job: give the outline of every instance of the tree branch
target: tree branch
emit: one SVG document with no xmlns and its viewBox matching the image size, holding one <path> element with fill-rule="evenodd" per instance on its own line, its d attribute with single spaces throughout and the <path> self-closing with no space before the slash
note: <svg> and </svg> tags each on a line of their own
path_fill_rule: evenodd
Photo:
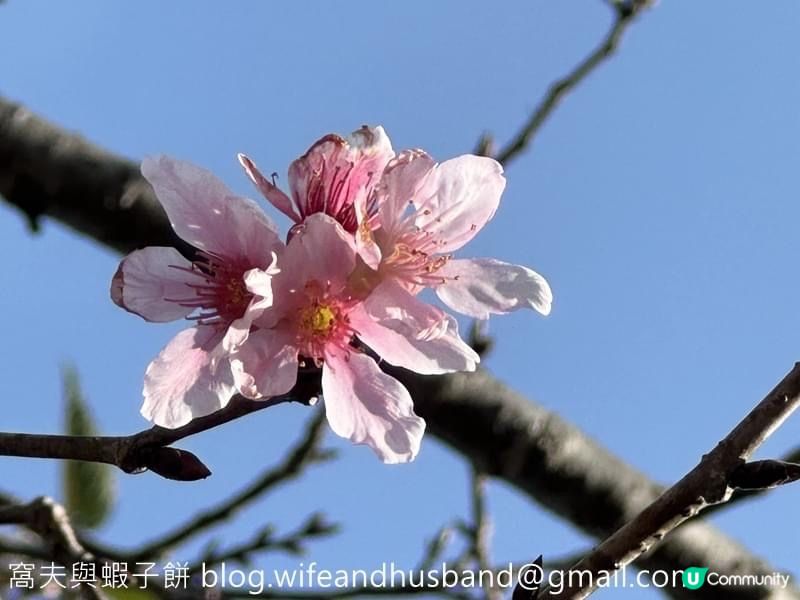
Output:
<svg viewBox="0 0 800 600">
<path fill-rule="evenodd" d="M 614 54 L 625 31 L 639 13 L 649 3 L 641 0 L 624 0 L 610 3 L 614 11 L 614 19 L 610 28 L 599 46 L 562 78 L 554 82 L 522 127 L 508 143 L 496 152 L 492 151 L 493 142 L 491 136 L 485 134 L 477 144 L 476 153 L 493 156 L 497 161 L 506 166 L 526 150 L 545 121 L 549 118 L 565 96 L 581 83 L 601 64 Z"/>
<path fill-rule="evenodd" d="M 63 507 L 46 497 L 40 497 L 27 504 L 6 504 L 0 507 L 0 524 L 12 524 L 21 525 L 39 535 L 49 548 L 50 555 L 65 567 L 80 563 L 94 563 L 94 557 L 80 544 Z M 97 588 L 87 585 L 81 585 L 80 592 L 82 596 L 92 600 L 103 600 L 107 597 Z"/>
<path fill-rule="evenodd" d="M 129 436 L 78 436 L 12 433 L 0 432 L 0 455 L 10 456 L 90 461 L 114 465 L 128 473 L 137 473 L 149 469 L 167 478 L 186 481 L 200 479 L 210 475 L 210 471 L 193 453 L 166 446 L 186 437 L 218 426 L 243 416 L 296 398 L 294 391 L 287 395 L 263 401 L 252 401 L 239 396 L 234 396 L 226 407 L 208 416 L 196 419 L 184 426 L 176 429 L 167 429 L 156 426 Z"/>
<path fill-rule="evenodd" d="M 339 532 L 338 524 L 328 523 L 321 514 L 313 514 L 297 529 L 280 537 L 275 537 L 273 525 L 269 525 L 261 529 L 248 541 L 219 552 L 213 547 L 208 549 L 199 560 L 188 567 L 189 573 L 196 573 L 203 569 L 233 561 L 245 564 L 249 564 L 253 555 L 278 551 L 296 555 L 302 555 L 306 553 L 305 543 L 313 539 L 333 535 Z"/>
<path fill-rule="evenodd" d="M 697 466 L 638 515 L 608 538 L 571 568 L 575 572 L 592 572 L 594 577 L 581 578 L 580 583 L 568 578 L 565 586 L 557 591 L 545 588 L 538 597 L 552 597 L 575 599 L 584 598 L 591 594 L 601 572 L 611 572 L 631 563 L 683 522 L 695 516 L 707 506 L 726 502 L 730 498 L 734 485 L 732 481 L 753 453 L 791 414 L 800 404 L 800 362 L 792 370 L 712 451 L 705 455 Z"/>
<path fill-rule="evenodd" d="M 319 448 L 324 432 L 323 426 L 325 419 L 324 411 L 317 411 L 316 415 L 312 418 L 306 431 L 300 440 L 279 465 L 268 470 L 243 489 L 238 491 L 218 504 L 205 510 L 166 533 L 134 550 L 118 550 L 85 540 L 85 545 L 99 556 L 127 562 L 138 562 L 159 558 L 167 551 L 210 528 L 228 519 L 245 506 L 281 484 L 294 479 L 300 475 L 306 466 L 331 460 L 335 455 L 331 450 L 324 451 Z"/>
<path fill-rule="evenodd" d="M 395 370 L 414 398 L 418 413 L 426 419 L 430 431 L 493 476 L 500 477 L 589 534 L 603 539 L 635 516 L 659 495 L 662 488 L 557 416 L 516 393 L 484 371 L 438 377 L 425 377 Z M 107 152 L 40 119 L 19 105 L 0 99 L 0 192 L 6 201 L 35 221 L 47 215 L 123 253 L 147 245 L 185 245 L 177 240 L 152 193 L 138 173 L 138 165 Z M 774 569 L 708 524 L 693 522 L 677 530 L 657 548 L 640 559 L 638 564 L 651 569 L 680 569 L 694 565 L 713 564 L 719 573 L 769 574 Z M 741 590 L 742 598 L 769 598 L 770 589 Z M 691 592 L 693 598 L 714 597 L 705 589 Z M 686 597 L 686 591 L 672 590 L 674 597 Z"/>
<path fill-rule="evenodd" d="M 503 479 L 590 535 L 603 540 L 636 516 L 660 496 L 664 489 L 553 413 L 513 391 L 484 371 L 436 377 L 411 374 L 391 370 L 409 388 L 418 412 L 428 423 L 429 431 L 462 453 L 487 474 Z M 637 565 L 650 570 L 676 570 L 698 565 L 713 565 L 717 573 L 770 575 L 775 569 L 709 524 L 695 521 L 680 528 L 638 560 Z M 776 591 L 763 588 L 725 588 L 729 598 L 773 598 Z M 716 598 L 721 589 L 708 586 L 697 590 L 673 589 L 666 591 L 676 598 Z M 800 591 L 793 587 L 783 591 L 786 597 L 800 598 Z"/>
</svg>

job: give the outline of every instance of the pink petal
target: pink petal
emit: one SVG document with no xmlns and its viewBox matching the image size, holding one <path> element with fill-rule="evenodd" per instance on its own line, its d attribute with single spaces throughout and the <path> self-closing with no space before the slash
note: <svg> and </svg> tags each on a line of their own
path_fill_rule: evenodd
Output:
<svg viewBox="0 0 800 600">
<path fill-rule="evenodd" d="M 456 250 L 472 239 L 494 214 L 505 186 L 502 166 L 493 159 L 470 155 L 463 155 L 440 164 L 430 173 L 415 202 L 418 212 L 414 223 L 420 228 L 431 232 L 438 243 L 437 252 L 444 253 Z"/>
<path fill-rule="evenodd" d="M 169 218 L 173 228 L 180 237 L 197 248 L 231 259 L 248 259 L 252 266 L 268 266 L 272 251 L 281 245 L 275 226 L 258 206 L 253 201 L 236 196 L 217 178 L 210 172 L 186 162 L 180 161 L 164 156 L 153 158 L 145 158 L 141 168 L 143 174 L 152 185 Z"/>
<path fill-rule="evenodd" d="M 179 428 L 195 418 L 208 415 L 226 406 L 234 392 L 233 379 L 227 361 L 221 361 L 215 370 L 212 364 L 214 352 L 221 336 L 210 327 L 197 327 L 184 330 L 174 337 L 147 368 L 144 384 L 144 403 L 141 410 L 142 415 L 157 425 L 168 428 Z"/>
<path fill-rule="evenodd" d="M 548 283 L 541 275 L 525 267 L 486 258 L 478 259 L 450 260 L 439 272 L 448 280 L 436 288 L 436 293 L 443 302 L 458 312 L 477 318 L 486 319 L 491 313 L 500 314 L 527 307 L 532 308 L 543 315 L 549 314 L 552 302 L 552 293 Z"/>
<path fill-rule="evenodd" d="M 296 230 L 285 251 L 280 257 L 280 273 L 274 277 L 273 286 L 276 306 L 287 301 L 286 296 L 301 288 L 305 282 L 314 280 L 323 285 L 330 283 L 332 287 L 342 287 L 355 266 L 355 244 L 352 235 L 348 234 L 333 218 L 320 212 L 307 218 Z"/>
<path fill-rule="evenodd" d="M 422 302 L 396 284 L 386 282 L 377 287 L 363 305 L 358 305 L 349 315 L 352 327 L 358 332 L 358 337 L 382 358 L 393 365 L 403 367 L 421 374 L 438 374 L 457 371 L 474 371 L 480 359 L 473 349 L 459 337 L 457 323 L 454 318 L 435 307 Z"/>
<path fill-rule="evenodd" d="M 273 254 L 273 265 L 266 270 L 258 269 L 251 269 L 245 273 L 244 280 L 247 290 L 252 293 L 253 297 L 249 303 L 243 315 L 230 324 L 222 341 L 222 348 L 229 353 L 234 351 L 247 340 L 253 322 L 261 316 L 273 304 L 272 277 L 280 271 L 274 266 L 277 259 Z"/>
<path fill-rule="evenodd" d="M 322 387 L 328 422 L 335 433 L 357 444 L 365 444 L 372 448 L 385 463 L 399 463 L 412 461 L 417 454 L 425 428 L 425 422 L 413 412 L 413 402 L 407 390 L 394 378 L 382 372 L 371 358 L 360 353 L 352 352 L 347 355 L 340 353 L 326 357 L 322 375 Z"/>
<path fill-rule="evenodd" d="M 348 231 L 353 232 L 356 226 L 353 204 L 356 200 L 368 198 L 386 164 L 394 155 L 390 141 L 381 127 L 371 128 L 364 126 L 346 139 L 334 134 L 326 135 L 315 143 L 305 154 L 289 166 L 289 182 L 292 196 L 301 216 L 305 217 L 318 212 L 324 212 L 337 218 Z"/>
<path fill-rule="evenodd" d="M 378 269 L 381 261 L 382 253 L 373 235 L 371 224 L 367 209 L 367 199 L 363 196 L 354 202 L 354 206 L 358 227 L 354 234 L 355 238 L 357 251 L 364 263 L 374 270 Z"/>
<path fill-rule="evenodd" d="M 247 341 L 231 358 L 231 367 L 236 387 L 243 396 L 253 399 L 264 398 L 283 394 L 291 390 L 296 381 L 298 368 L 297 349 L 293 346 L 294 338 L 290 331 L 283 329 L 260 329 L 251 333 Z"/>
<path fill-rule="evenodd" d="M 167 322 L 186 317 L 193 311 L 193 307 L 182 306 L 178 300 L 195 298 L 195 291 L 186 284 L 198 284 L 198 277 L 183 270 L 191 267 L 191 263 L 173 248 L 159 247 L 150 247 L 134 251 L 122 260 L 111 284 L 111 298 L 119 306 L 152 322 Z"/>
<path fill-rule="evenodd" d="M 244 154 L 239 154 L 238 159 L 248 176 L 268 201 L 279 210 L 295 222 L 299 222 L 302 220 L 293 207 L 290 198 L 261 173 L 254 162 Z"/>
<path fill-rule="evenodd" d="M 416 197 L 425 182 L 425 178 L 435 166 L 433 159 L 422 150 L 405 150 L 388 163 L 384 171 L 376 192 L 376 196 L 379 207 L 379 219 L 382 229 L 390 234 L 395 232 L 409 206 Z"/>
</svg>

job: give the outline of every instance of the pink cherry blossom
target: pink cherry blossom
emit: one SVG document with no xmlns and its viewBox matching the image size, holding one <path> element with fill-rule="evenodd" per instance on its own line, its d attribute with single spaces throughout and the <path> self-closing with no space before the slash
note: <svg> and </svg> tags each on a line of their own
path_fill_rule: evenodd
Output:
<svg viewBox="0 0 800 600">
<path fill-rule="evenodd" d="M 298 367 L 307 361 L 322 367 L 322 392 L 328 420 L 335 433 L 356 443 L 369 445 L 385 463 L 411 461 L 417 454 L 425 426 L 424 421 L 414 413 L 412 399 L 403 385 L 380 369 L 374 360 L 355 345 L 357 340 L 368 346 L 389 363 L 421 373 L 441 373 L 459 370 L 473 370 L 479 359 L 473 350 L 459 338 L 455 320 L 436 308 L 422 303 L 401 287 L 388 282 L 365 299 L 355 296 L 349 288 L 349 280 L 357 260 L 354 238 L 331 216 L 319 213 L 308 217 L 299 225 L 280 258 L 281 270 L 273 279 L 274 302 L 254 322 L 248 343 L 237 349 L 231 360 L 235 384 L 244 396 L 255 399 L 283 394 L 295 385 Z"/>
<path fill-rule="evenodd" d="M 198 250 L 194 260 L 187 260 L 174 248 L 150 247 L 135 251 L 122 260 L 111 284 L 111 297 L 117 305 L 151 322 L 163 322 L 186 318 L 195 322 L 194 326 L 179 333 L 148 366 L 144 382 L 142 414 L 162 427 L 177 428 L 195 418 L 209 414 L 225 406 L 236 389 L 227 355 L 247 342 L 252 321 L 272 304 L 271 277 L 276 274 L 275 260 L 282 247 L 274 226 L 259 207 L 251 201 L 234 195 L 211 172 L 164 156 L 144 159 L 141 171 L 152 186 L 177 234 Z"/>
<path fill-rule="evenodd" d="M 394 155 L 389 139 L 381 127 L 371 128 L 364 126 L 346 139 L 334 134 L 328 134 L 316 142 L 303 156 L 292 162 L 289 168 L 289 184 L 291 199 L 260 172 L 254 162 L 243 154 L 238 155 L 240 162 L 251 180 L 272 204 L 296 223 L 302 223 L 305 218 L 316 213 L 328 214 L 340 223 L 346 231 L 353 233 L 358 225 L 353 204 L 358 202 L 368 205 L 373 199 L 372 191 L 379 180 L 383 168 Z"/>
<path fill-rule="evenodd" d="M 490 158 L 466 155 L 437 164 L 423 151 L 403 151 L 385 167 L 371 202 L 378 209 L 364 210 L 357 200 L 356 207 L 360 224 L 355 237 L 363 263 L 354 275 L 352 284 L 367 293 L 382 282 L 392 280 L 413 294 L 425 287 L 431 287 L 445 304 L 458 312 L 481 319 L 529 306 L 544 315 L 550 312 L 552 295 L 549 285 L 542 276 L 528 268 L 491 259 L 454 259 L 452 253 L 470 241 L 494 215 L 505 186 L 501 165 Z"/>
</svg>

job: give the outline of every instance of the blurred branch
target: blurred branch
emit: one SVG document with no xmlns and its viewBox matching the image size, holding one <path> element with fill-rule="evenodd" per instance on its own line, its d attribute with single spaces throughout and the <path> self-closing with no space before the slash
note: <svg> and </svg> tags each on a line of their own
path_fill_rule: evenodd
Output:
<svg viewBox="0 0 800 600">
<path fill-rule="evenodd" d="M 472 522 L 470 530 L 471 536 L 471 550 L 479 569 L 491 569 L 491 561 L 490 550 L 492 529 L 486 504 L 486 476 L 477 469 L 473 469 L 471 481 L 472 511 Z"/>
<path fill-rule="evenodd" d="M 302 555 L 306 553 L 306 543 L 313 539 L 333 535 L 339 531 L 339 525 L 327 522 L 320 514 L 313 514 L 299 528 L 280 537 L 274 537 L 274 527 L 270 525 L 266 526 L 248 541 L 219 552 L 214 548 L 208 549 L 199 560 L 189 566 L 189 573 L 195 573 L 200 571 L 204 568 L 208 569 L 216 565 L 234 562 L 249 565 L 254 555 L 269 552 L 283 552 L 293 555 Z"/>
<path fill-rule="evenodd" d="M 488 323 L 484 320 L 474 319 L 470 325 L 467 336 L 467 341 L 470 346 L 482 359 L 486 358 L 493 348 L 495 343 L 494 338 L 488 333 Z"/>
<path fill-rule="evenodd" d="M 435 535 L 431 538 L 426 546 L 424 553 L 416 568 L 417 571 L 426 571 L 432 569 L 435 562 L 441 557 L 451 541 L 454 533 L 454 528 L 451 524 L 440 528 Z"/>
<path fill-rule="evenodd" d="M 170 549 L 230 518 L 245 506 L 282 484 L 297 478 L 307 466 L 329 460 L 333 457 L 333 453 L 319 448 L 324 432 L 323 425 L 325 418 L 323 410 L 318 412 L 311 421 L 302 438 L 279 465 L 266 471 L 253 482 L 216 505 L 201 512 L 183 524 L 136 549 L 127 551 L 104 547 L 99 544 L 86 541 L 86 546 L 93 550 L 97 555 L 127 562 L 139 562 L 159 557 Z"/>
<path fill-rule="evenodd" d="M 48 560 L 52 558 L 51 554 L 44 546 L 36 545 L 23 541 L 12 538 L 4 537 L 0 537 L 0 555 L 8 555 L 28 557 L 39 560 Z"/>
<path fill-rule="evenodd" d="M 0 99 L 0 195 L 24 214 L 32 230 L 37 232 L 42 215 L 52 216 L 77 231 L 84 233 L 121 252 L 152 245 L 170 245 L 188 252 L 190 247 L 174 233 L 161 206 L 140 174 L 138 165 L 89 143 L 77 134 L 69 133 L 34 115 L 21 105 Z"/>
<path fill-rule="evenodd" d="M 48 546 L 51 556 L 62 565 L 67 566 L 85 562 L 94 562 L 94 558 L 79 542 L 63 507 L 46 497 L 40 497 L 26 504 L 6 504 L 0 507 L 0 524 L 14 524 L 23 526 L 39 535 Z M 80 589 L 82 595 L 89 599 L 102 600 L 107 598 L 100 590 L 85 584 Z"/>
<path fill-rule="evenodd" d="M 735 486 L 742 485 L 752 486 L 759 480 L 764 487 L 776 485 L 772 467 L 764 464 L 770 461 L 747 462 L 756 449 L 800 406 L 800 362 L 791 371 L 715 448 L 705 455 L 697 466 L 638 515 L 571 567 L 572 572 L 593 573 L 593 577 L 582 578 L 578 583 L 570 579 L 558 591 L 545 587 L 537 597 L 584 598 L 593 591 L 601 573 L 612 572 L 632 562 L 686 520 L 695 516 L 707 506 L 727 502 Z M 791 481 L 797 478 L 792 471 L 785 480 Z M 750 465 L 756 466 L 749 473 L 746 467 Z M 767 471 L 769 477 L 763 478 L 762 471 Z"/>
<path fill-rule="evenodd" d="M 522 127 L 508 143 L 497 151 L 493 149 L 494 142 L 490 134 L 483 134 L 476 147 L 476 153 L 491 156 L 505 166 L 527 149 L 536 134 L 565 96 L 583 81 L 601 64 L 614 54 L 625 31 L 642 9 L 650 3 L 640 0 L 625 0 L 609 3 L 614 11 L 614 19 L 610 28 L 600 45 L 566 75 L 552 84 L 543 98 Z"/>
</svg>

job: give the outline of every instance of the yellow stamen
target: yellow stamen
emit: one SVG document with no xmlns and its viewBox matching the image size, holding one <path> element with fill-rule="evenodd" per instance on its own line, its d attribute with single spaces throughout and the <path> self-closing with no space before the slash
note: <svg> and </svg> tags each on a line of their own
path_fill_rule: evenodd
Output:
<svg viewBox="0 0 800 600">
<path fill-rule="evenodd" d="M 300 318 L 302 328 L 307 334 L 316 335 L 325 335 L 329 333 L 335 324 L 336 316 L 334 311 L 329 306 L 314 304 L 302 310 Z"/>
</svg>

